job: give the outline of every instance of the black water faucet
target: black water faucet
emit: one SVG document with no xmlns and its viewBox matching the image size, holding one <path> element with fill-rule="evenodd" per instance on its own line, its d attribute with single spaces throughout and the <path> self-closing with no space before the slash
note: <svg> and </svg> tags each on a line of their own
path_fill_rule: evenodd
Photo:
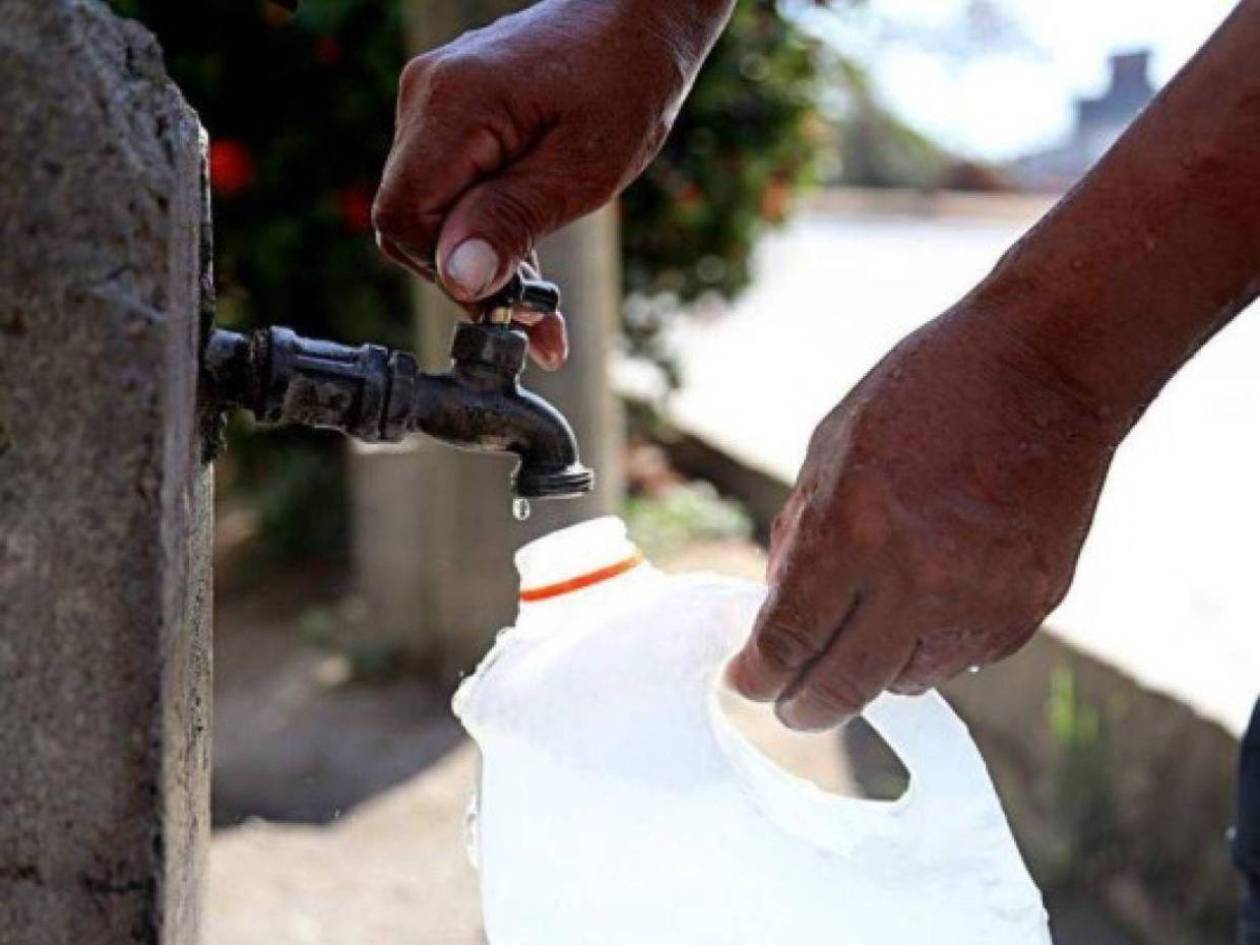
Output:
<svg viewBox="0 0 1260 945">
<path fill-rule="evenodd" d="M 520 459 L 511 479 L 515 495 L 525 499 L 574 497 L 592 491 L 595 474 L 580 462 L 576 440 L 566 418 L 544 399 L 519 386 L 528 348 L 527 336 L 510 322 L 513 308 L 526 307 L 543 313 L 556 311 L 560 293 L 553 284 L 516 275 L 504 290 L 485 303 L 480 321 L 458 324 L 453 335 L 450 370 L 439 374 L 421 372 L 413 355 L 371 344 L 354 347 L 302 337 L 286 327 L 263 328 L 247 335 L 215 328 L 206 343 L 202 371 L 204 392 L 217 408 L 243 408 L 264 424 L 289 423 L 336 429 L 367 442 L 396 441 L 416 431 L 460 449 L 514 454 Z"/>
</svg>

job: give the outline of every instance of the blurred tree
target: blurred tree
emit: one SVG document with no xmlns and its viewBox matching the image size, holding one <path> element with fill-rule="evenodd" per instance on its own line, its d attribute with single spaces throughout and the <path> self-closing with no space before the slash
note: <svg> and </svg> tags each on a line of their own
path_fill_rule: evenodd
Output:
<svg viewBox="0 0 1260 945">
<path fill-rule="evenodd" d="M 201 0 L 192 4 L 157 0 L 110 0 L 119 12 L 140 19 L 160 37 L 169 71 L 200 116 L 211 137 L 210 163 L 215 221 L 218 321 L 239 329 L 280 322 L 312 335 L 409 346 L 410 304 L 404 280 L 377 252 L 371 235 L 370 206 L 383 161 L 392 140 L 394 95 L 404 54 L 402 18 L 397 3 L 378 0 L 305 0 L 298 14 L 265 0 Z M 250 499 L 259 516 L 261 551 L 267 560 L 281 561 L 303 556 L 343 556 L 347 531 L 343 458 L 338 437 L 302 430 L 251 438 L 248 424 L 238 420 L 229 430 L 232 490 Z"/>
<path fill-rule="evenodd" d="M 628 291 L 650 295 L 665 292 L 686 303 L 709 291 L 729 297 L 747 285 L 749 259 L 757 236 L 768 226 L 784 221 L 794 192 L 814 179 L 828 137 L 817 107 L 823 50 L 774 0 L 742 0 L 700 75 L 658 159 L 626 193 L 622 202 L 626 284 Z"/>
<path fill-rule="evenodd" d="M 829 54 L 777 0 L 740 0 L 729 24 L 704 67 L 659 157 L 622 198 L 625 285 L 629 296 L 623 323 L 629 350 L 656 363 L 670 389 L 682 380 L 663 338 L 663 326 L 687 304 L 707 296 L 730 299 L 749 283 L 752 252 L 759 235 L 787 219 L 793 197 L 801 188 L 821 178 L 826 158 L 834 150 L 830 129 L 819 111 L 820 87 Z"/>
<path fill-rule="evenodd" d="M 859 187 L 906 187 L 928 190 L 940 187 L 954 163 L 951 155 L 881 106 L 873 92 L 868 74 L 855 63 L 844 61 L 836 66 L 842 99 L 841 114 L 838 124 L 840 184 Z"/>
<path fill-rule="evenodd" d="M 143 20 L 162 40 L 169 70 L 210 130 L 220 323 L 242 329 L 274 322 L 352 342 L 369 339 L 408 347 L 410 310 L 404 280 L 376 251 L 370 232 L 370 202 L 392 137 L 395 84 L 405 56 L 401 5 L 393 0 L 305 0 L 296 12 L 270 0 L 203 0 L 191 5 L 159 0 L 111 0 L 117 11 Z M 825 139 L 814 106 L 819 49 L 771 0 L 741 0 L 730 27 L 715 49 L 661 157 L 623 200 L 626 288 L 658 292 L 665 288 L 687 301 L 707 290 L 730 296 L 747 282 L 749 255 L 758 231 L 784 217 L 791 193 L 806 179 Z M 318 457 L 340 469 L 335 441 L 297 434 L 266 442 L 243 437 L 237 424 L 231 453 L 241 489 L 255 488 L 270 512 L 269 543 L 281 557 L 300 547 L 319 554 L 341 546 L 345 528 L 335 526 L 339 480 Z"/>
<path fill-rule="evenodd" d="M 241 328 L 276 322 L 353 341 L 372 339 L 403 344 L 409 340 L 409 305 L 404 283 L 378 254 L 371 238 L 370 207 L 378 175 L 392 138 L 394 98 L 400 66 L 404 60 L 401 15 L 395 3 L 376 0 L 306 0 L 296 15 L 276 4 L 257 0 L 202 0 L 190 5 L 166 0 L 112 0 L 117 10 L 143 20 L 161 38 L 169 70 L 210 132 L 220 322 Z"/>
</svg>

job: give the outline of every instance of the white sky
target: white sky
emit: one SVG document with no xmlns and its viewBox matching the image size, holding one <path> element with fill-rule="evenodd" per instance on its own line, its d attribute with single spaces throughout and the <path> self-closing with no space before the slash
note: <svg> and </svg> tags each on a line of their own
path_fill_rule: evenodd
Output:
<svg viewBox="0 0 1260 945">
<path fill-rule="evenodd" d="M 994 0 L 1022 29 L 1034 47 L 989 53 L 943 48 L 950 44 L 880 40 L 872 27 L 835 13 L 821 12 L 807 16 L 816 29 L 840 46 L 875 64 L 874 74 L 881 99 L 910 123 L 942 143 L 967 154 L 996 159 L 1010 157 L 1055 141 L 1069 129 L 1073 96 L 1097 94 L 1105 85 L 1108 53 L 1147 46 L 1154 51 L 1154 77 L 1161 85 L 1185 62 L 1232 9 L 1235 0 Z M 938 26 L 948 41 L 970 0 L 870 0 L 871 14 L 903 31 Z"/>
</svg>

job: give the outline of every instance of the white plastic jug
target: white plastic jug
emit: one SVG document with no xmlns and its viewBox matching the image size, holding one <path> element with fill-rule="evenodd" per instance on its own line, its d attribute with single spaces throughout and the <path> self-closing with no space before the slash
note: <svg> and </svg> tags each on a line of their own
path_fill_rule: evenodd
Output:
<svg viewBox="0 0 1260 945">
<path fill-rule="evenodd" d="M 517 553 L 523 591 L 519 617 L 456 695 L 454 709 L 483 752 L 471 851 L 480 872 L 485 927 L 491 945 L 798 945 L 809 942 L 861 945 L 1037 945 L 1050 942 L 1042 901 L 1020 858 L 982 760 L 961 721 L 936 693 L 914 699 L 884 695 L 863 714 L 901 758 L 911 777 L 907 793 L 892 803 L 839 797 L 781 770 L 747 742 L 716 704 L 721 668 L 748 634 L 765 590 L 759 585 L 707 576 L 668 577 L 642 560 L 616 518 L 602 518 L 551 534 Z"/>
</svg>

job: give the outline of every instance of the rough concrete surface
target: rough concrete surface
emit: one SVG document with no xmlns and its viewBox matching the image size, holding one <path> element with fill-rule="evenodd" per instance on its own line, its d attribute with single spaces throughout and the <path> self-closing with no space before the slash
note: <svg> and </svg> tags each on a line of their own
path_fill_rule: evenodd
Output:
<svg viewBox="0 0 1260 945">
<path fill-rule="evenodd" d="M 1072 649 L 1052 632 L 1042 632 L 1014 656 L 979 673 L 956 678 L 944 691 L 967 722 L 989 765 L 1033 874 L 1044 885 L 1082 889 L 1128 926 L 1137 940 L 1162 945 L 1196 945 L 1230 941 L 1238 904 L 1238 886 L 1225 838 L 1232 821 L 1238 743 L 1226 730 L 1166 696 L 1146 690 L 1114 668 Z"/>
<path fill-rule="evenodd" d="M 202 164 L 199 123 L 164 74 L 160 51 L 150 35 L 93 0 L 3 0 L 0 4 L 0 503 L 0 944 L 193 943 L 198 929 L 200 883 L 207 830 L 209 623 L 207 551 L 209 479 L 201 467 L 195 426 L 196 362 L 201 308 Z"/>
</svg>

